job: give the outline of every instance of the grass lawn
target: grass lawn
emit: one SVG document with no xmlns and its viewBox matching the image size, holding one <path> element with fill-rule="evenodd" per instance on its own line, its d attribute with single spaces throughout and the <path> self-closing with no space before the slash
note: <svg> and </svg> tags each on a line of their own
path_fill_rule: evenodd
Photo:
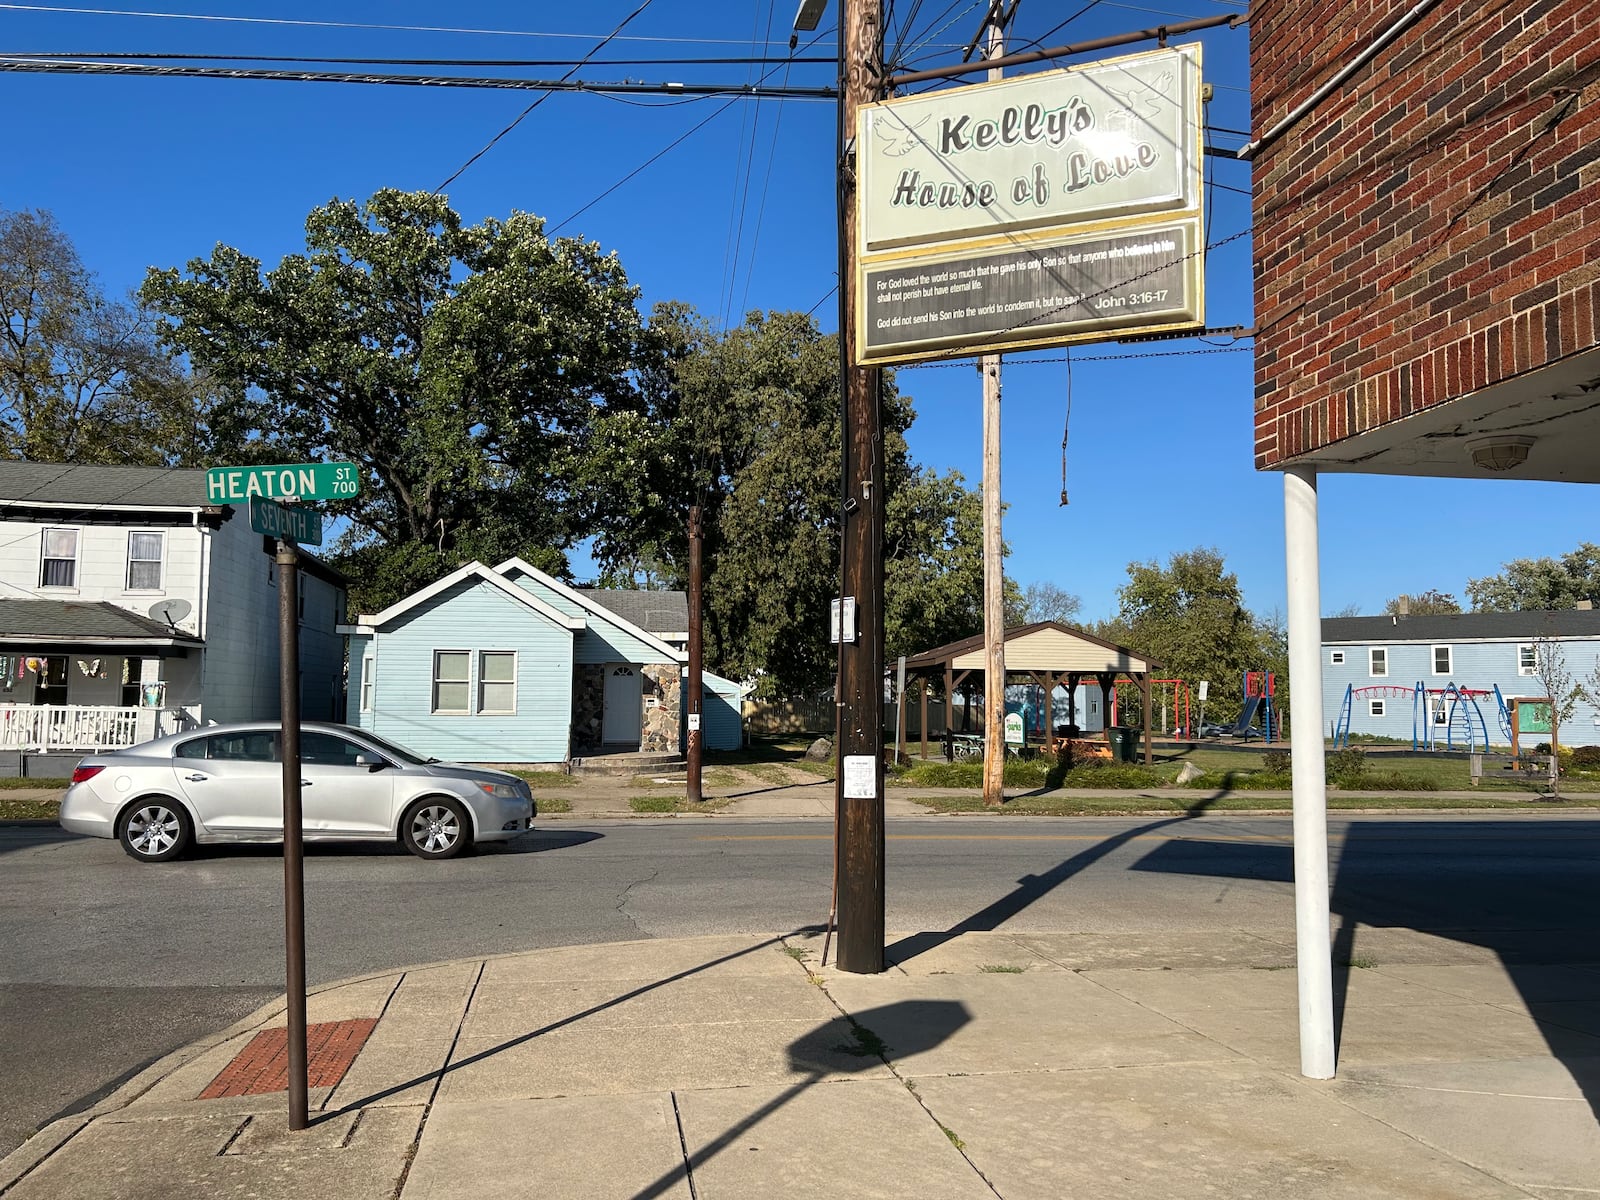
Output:
<svg viewBox="0 0 1600 1200">
<path fill-rule="evenodd" d="M 1194 763 L 1204 774 L 1183 787 L 1197 793 L 1220 791 L 1288 790 L 1291 785 L 1288 770 L 1268 770 L 1268 752 L 1203 747 L 1190 750 L 1156 752 L 1150 765 L 1087 762 L 1061 774 L 1046 757 L 1007 760 L 1004 781 L 1007 787 L 1045 787 L 1142 789 L 1180 786 L 1175 778 L 1185 763 Z M 1502 771 L 1491 760 L 1481 783 L 1473 789 L 1467 758 L 1406 751 L 1349 754 L 1343 760 L 1330 753 L 1329 786 L 1330 807 L 1340 791 L 1385 792 L 1396 796 L 1444 791 L 1473 791 L 1486 799 L 1494 795 L 1511 802 L 1544 794 L 1545 782 Z M 951 763 L 936 760 L 889 772 L 888 785 L 906 789 L 938 787 L 982 788 L 982 764 L 974 761 Z M 1600 772 L 1574 768 L 1562 777 L 1561 794 L 1578 798 L 1600 794 Z M 1446 803 L 1435 798 L 1427 806 L 1460 807 L 1462 802 Z M 1338 768 L 1341 761 L 1359 765 L 1350 773 Z M 1275 759 L 1274 765 L 1287 767 L 1287 758 Z M 1262 807 L 1240 800 L 1239 807 Z"/>
<path fill-rule="evenodd" d="M 747 745 L 739 750 L 727 751 L 707 751 L 704 760 L 707 765 L 722 764 L 747 770 L 762 764 L 776 764 L 793 768 L 824 779 L 831 779 L 835 773 L 832 759 L 820 762 L 807 759 L 803 756 L 819 735 L 813 734 L 785 734 L 781 735 L 751 735 Z"/>
<path fill-rule="evenodd" d="M 513 769 L 509 772 L 529 782 L 532 788 L 541 789 L 567 788 L 577 786 L 578 782 L 577 778 L 564 772 L 543 770 L 533 770 Z"/>
<path fill-rule="evenodd" d="M 56 820 L 59 810 L 59 802 L 55 799 L 42 800 L 6 796 L 0 789 L 0 820 L 22 820 L 33 819 Z M 38 780 L 31 782 L 37 787 Z"/>
<path fill-rule="evenodd" d="M 730 803 L 730 799 L 708 797 L 697 803 L 689 802 L 685 796 L 669 794 L 629 797 L 629 807 L 633 812 L 647 814 L 707 813 L 719 811 Z"/>
</svg>

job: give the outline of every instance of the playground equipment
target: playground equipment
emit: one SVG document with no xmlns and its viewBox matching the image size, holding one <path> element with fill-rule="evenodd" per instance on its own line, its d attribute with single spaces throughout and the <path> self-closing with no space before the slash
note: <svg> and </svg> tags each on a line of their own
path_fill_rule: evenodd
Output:
<svg viewBox="0 0 1600 1200">
<path fill-rule="evenodd" d="M 1230 732 L 1234 735 L 1248 739 L 1255 731 L 1253 720 L 1259 711 L 1262 723 L 1261 735 L 1268 742 L 1273 741 L 1276 712 L 1274 703 L 1275 677 L 1273 672 L 1246 671 L 1243 677 L 1243 692 L 1244 702 L 1238 722 Z"/>
<path fill-rule="evenodd" d="M 1442 729 L 1445 749 L 1485 750 L 1488 745 L 1487 726 L 1478 700 L 1494 695 L 1499 707 L 1501 725 L 1509 731 L 1510 721 L 1497 686 L 1492 690 L 1464 688 L 1453 683 L 1437 688 L 1428 688 L 1420 681 L 1411 687 L 1397 685 L 1347 686 L 1335 725 L 1333 742 L 1335 749 L 1348 746 L 1355 699 L 1411 699 L 1414 749 L 1440 749 L 1439 738 Z"/>
</svg>

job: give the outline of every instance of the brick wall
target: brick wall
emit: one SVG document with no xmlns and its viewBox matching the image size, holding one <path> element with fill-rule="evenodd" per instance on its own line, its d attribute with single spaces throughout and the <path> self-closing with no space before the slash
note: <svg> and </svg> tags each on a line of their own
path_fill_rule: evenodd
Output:
<svg viewBox="0 0 1600 1200">
<path fill-rule="evenodd" d="M 1600 332 L 1600 2 L 1571 0 L 1478 4 L 1443 0 L 1255 161 L 1256 465 L 1260 470 L 1595 346 Z M 1253 132 L 1259 138 L 1413 5 L 1414 0 L 1283 0 L 1255 6 L 1251 28 Z"/>
</svg>

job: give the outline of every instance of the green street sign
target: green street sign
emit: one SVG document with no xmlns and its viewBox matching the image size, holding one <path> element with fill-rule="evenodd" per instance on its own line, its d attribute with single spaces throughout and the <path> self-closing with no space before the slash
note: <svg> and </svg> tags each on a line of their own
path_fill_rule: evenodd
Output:
<svg viewBox="0 0 1600 1200">
<path fill-rule="evenodd" d="M 320 546 L 322 542 L 322 514 L 314 509 L 288 506 L 253 495 L 249 501 L 250 523 L 253 531 L 269 536 L 309 545 Z"/>
<path fill-rule="evenodd" d="M 208 502 L 214 504 L 243 503 L 255 496 L 269 499 L 328 500 L 354 497 L 359 492 L 359 470 L 354 463 L 343 462 L 212 468 L 207 471 Z"/>
</svg>

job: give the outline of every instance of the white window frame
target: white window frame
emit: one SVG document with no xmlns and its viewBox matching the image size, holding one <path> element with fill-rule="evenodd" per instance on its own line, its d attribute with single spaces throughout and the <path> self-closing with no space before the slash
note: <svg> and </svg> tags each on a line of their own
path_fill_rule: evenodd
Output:
<svg viewBox="0 0 1600 1200">
<path fill-rule="evenodd" d="M 504 715 L 516 715 L 518 702 L 517 686 L 518 672 L 518 656 L 516 650 L 496 649 L 480 649 L 477 653 L 477 663 L 478 677 L 476 690 L 477 712 L 485 714 Z M 509 658 L 511 663 L 511 676 L 509 680 L 488 680 L 484 661 L 491 656 L 501 656 Z M 491 708 L 485 702 L 485 688 L 489 686 L 503 686 L 509 683 L 511 698 L 510 706 L 505 708 Z"/>
<path fill-rule="evenodd" d="M 432 650 L 432 670 L 430 704 L 430 715 L 461 716 L 472 714 L 473 685 L 472 674 L 473 651 L 465 648 L 447 647 Z M 464 656 L 466 663 L 466 678 L 462 680 L 453 679 L 441 681 L 439 673 L 440 665 L 440 655 L 457 654 Z M 441 682 L 452 684 L 465 684 L 466 689 L 463 707 L 446 709 L 439 706 L 439 686 Z"/>
<path fill-rule="evenodd" d="M 1383 699 L 1369 699 L 1369 716 L 1380 718 L 1386 716 L 1386 701 Z"/>
<path fill-rule="evenodd" d="M 366 713 L 372 712 L 375 689 L 374 682 L 374 667 L 375 657 L 373 651 L 369 649 L 362 656 L 359 711 Z"/>
<path fill-rule="evenodd" d="M 130 593 L 149 594 L 162 593 L 166 578 L 165 565 L 165 553 L 167 546 L 166 530 L 143 529 L 145 530 L 128 530 L 127 552 L 125 570 L 125 590 Z M 151 586 L 137 586 L 132 578 L 135 562 L 142 563 L 156 563 L 157 581 Z M 158 540 L 160 551 L 157 558 L 134 558 L 134 539 L 138 537 L 154 537 Z"/>
<path fill-rule="evenodd" d="M 1448 645 L 1435 645 L 1430 647 L 1430 663 L 1433 676 L 1450 677 L 1453 673 L 1453 647 Z M 1439 667 L 1439 658 L 1440 651 L 1444 652 L 1446 663 L 1445 669 L 1441 671 Z"/>
<path fill-rule="evenodd" d="M 1433 726 L 1442 728 L 1447 726 L 1449 722 L 1449 706 L 1445 695 L 1441 693 L 1430 697 L 1431 717 Z"/>
<path fill-rule="evenodd" d="M 76 527 L 64 526 L 49 526 L 42 531 L 40 553 L 39 587 L 46 590 L 59 591 L 77 591 L 82 547 L 82 530 Z M 46 563 L 69 561 L 61 557 L 46 557 L 50 533 L 71 533 L 73 540 L 72 573 L 71 582 L 63 584 L 51 584 L 46 581 Z"/>
<path fill-rule="evenodd" d="M 1523 643 L 1518 646 L 1517 672 L 1519 676 L 1528 677 L 1535 676 L 1537 671 L 1537 646 L 1532 643 Z"/>
<path fill-rule="evenodd" d="M 1344 665 L 1345 661 L 1345 652 L 1342 650 L 1334 650 L 1330 652 L 1330 665 Z"/>
<path fill-rule="evenodd" d="M 1388 647 L 1369 647 L 1369 677 L 1377 678 L 1382 677 L 1386 678 L 1389 674 L 1389 663 L 1387 655 Z M 1378 669 L 1380 655 L 1382 660 L 1382 670 Z"/>
</svg>

